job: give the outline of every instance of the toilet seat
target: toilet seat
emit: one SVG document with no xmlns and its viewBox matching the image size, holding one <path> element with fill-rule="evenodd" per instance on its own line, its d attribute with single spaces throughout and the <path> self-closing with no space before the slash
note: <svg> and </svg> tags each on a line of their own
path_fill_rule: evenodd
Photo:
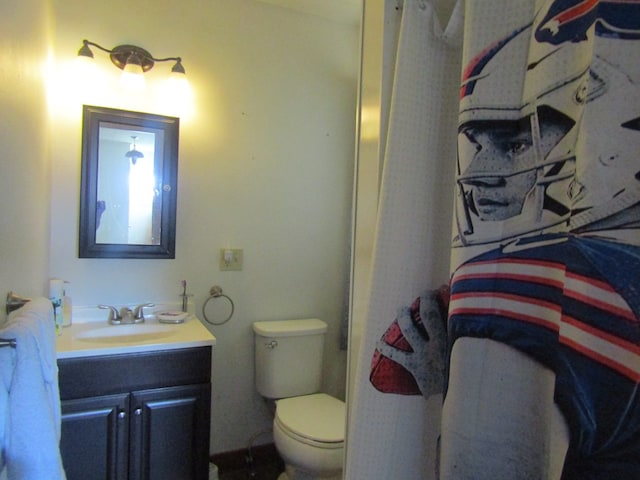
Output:
<svg viewBox="0 0 640 480">
<path fill-rule="evenodd" d="M 344 443 L 346 416 L 346 408 L 345 403 L 324 393 L 282 399 L 277 401 L 275 420 L 276 425 L 287 435 L 302 443 L 320 448 L 331 449 L 339 449 L 344 447 Z"/>
</svg>

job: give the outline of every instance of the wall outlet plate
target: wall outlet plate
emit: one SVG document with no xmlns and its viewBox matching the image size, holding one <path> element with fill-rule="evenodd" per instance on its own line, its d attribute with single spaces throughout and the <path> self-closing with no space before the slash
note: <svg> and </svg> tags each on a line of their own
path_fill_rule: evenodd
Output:
<svg viewBox="0 0 640 480">
<path fill-rule="evenodd" d="M 243 249 L 238 249 L 224 248 L 220 250 L 219 267 L 220 271 L 238 271 L 242 270 L 243 264 Z"/>
</svg>

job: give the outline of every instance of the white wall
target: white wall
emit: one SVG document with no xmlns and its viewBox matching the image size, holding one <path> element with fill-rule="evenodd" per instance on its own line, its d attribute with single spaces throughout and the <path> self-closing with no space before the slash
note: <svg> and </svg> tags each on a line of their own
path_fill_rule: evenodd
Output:
<svg viewBox="0 0 640 480">
<path fill-rule="evenodd" d="M 0 233 L 0 294 L 3 298 L 10 289 L 20 293 L 42 293 L 48 279 L 49 181 L 50 165 L 47 148 L 47 120 L 44 98 L 43 70 L 46 58 L 49 28 L 45 0 L 25 0 L 17 7 L 16 2 L 0 2 L 0 137 Z M 3 307 L 0 311 L 0 325 L 5 319 Z"/>
<path fill-rule="evenodd" d="M 4 204 L 18 204 L 28 219 L 10 232 L 2 248 L 3 263 L 29 237 L 37 248 L 29 281 L 22 281 L 15 265 L 2 283 L 24 295 L 44 294 L 47 277 L 58 276 L 70 281 L 74 306 L 177 301 L 182 278 L 194 295 L 195 309 L 199 312 L 211 286 L 217 283 L 235 301 L 236 311 L 230 323 L 212 329 L 218 340 L 214 356 L 211 453 L 244 448 L 252 435 L 271 426 L 271 413 L 254 389 L 252 321 L 315 316 L 330 322 L 325 369 L 325 390 L 344 397 L 346 353 L 338 349 L 339 322 L 344 310 L 353 167 L 359 27 L 356 23 L 335 21 L 251 0 L 174 1 L 170 0 L 117 0 L 87 3 L 77 0 L 52 0 L 51 18 L 53 25 L 48 98 L 27 99 L 29 115 L 41 122 L 48 101 L 50 139 L 47 143 L 44 126 L 35 137 L 31 118 L 16 127 L 3 125 L 0 135 L 12 139 L 15 148 L 28 144 L 28 161 L 37 165 L 20 176 L 22 183 L 39 182 L 24 195 L 13 182 L 0 192 Z M 112 107 L 173 114 L 150 95 L 136 98 L 124 96 L 113 86 L 118 72 L 102 53 L 93 50 L 101 73 L 96 84 L 74 85 L 69 73 L 83 37 L 109 48 L 125 43 L 137 44 L 157 56 L 181 56 L 195 94 L 193 110 L 181 118 L 176 260 L 77 259 L 77 238 L 82 102 Z M 244 248 L 244 269 L 240 272 L 219 272 L 218 252 L 221 247 Z M 29 6 L 9 10 L 2 22 L 17 32 L 31 25 Z M 147 76 L 150 93 L 170 68 L 170 64 L 158 64 Z M 51 207 L 50 242 L 42 241 L 49 228 L 47 202 Z M 13 89 L 22 92 L 17 79 L 9 79 Z M 51 190 L 44 179 L 51 170 Z"/>
</svg>

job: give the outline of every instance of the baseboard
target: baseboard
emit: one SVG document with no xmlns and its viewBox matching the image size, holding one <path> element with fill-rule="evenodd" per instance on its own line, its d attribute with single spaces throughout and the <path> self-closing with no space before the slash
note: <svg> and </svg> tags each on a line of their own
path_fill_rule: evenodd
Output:
<svg viewBox="0 0 640 480">
<path fill-rule="evenodd" d="M 219 453 L 210 456 L 211 462 L 217 465 L 220 471 L 228 471 L 244 469 L 248 466 L 249 462 L 248 458 L 249 454 L 248 449 L 237 450 Z M 284 465 L 273 443 L 259 445 L 251 447 L 251 454 L 254 465 L 258 465 L 275 464 L 280 466 Z"/>
</svg>

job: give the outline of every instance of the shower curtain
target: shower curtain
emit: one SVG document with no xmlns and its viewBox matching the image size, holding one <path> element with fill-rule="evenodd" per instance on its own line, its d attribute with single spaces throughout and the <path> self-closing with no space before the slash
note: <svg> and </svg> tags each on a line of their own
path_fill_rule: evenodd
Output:
<svg viewBox="0 0 640 480">
<path fill-rule="evenodd" d="M 640 479 L 640 94 L 640 0 L 479 0 L 458 2 L 443 33 L 433 15 L 438 2 L 405 1 L 404 5 L 376 240 L 366 334 L 361 350 L 358 380 L 349 427 L 346 478 L 461 479 Z M 438 236 L 445 231 L 444 210 L 453 218 L 451 234 L 445 241 Z M 443 185 L 450 180 L 456 198 L 447 206 Z M 449 276 L 444 278 L 441 259 L 450 255 Z M 446 333 L 438 328 L 447 314 Z M 451 291 L 438 287 L 447 280 Z M 457 98 L 449 96 L 455 82 Z M 455 47 L 459 31 L 461 51 Z"/>
<path fill-rule="evenodd" d="M 447 283 L 449 275 L 449 252 L 453 193 L 454 165 L 448 159 L 455 158 L 457 113 L 457 93 L 459 88 L 460 56 L 458 39 L 462 30 L 461 12 L 454 13 L 447 25 L 444 21 L 451 12 L 450 2 L 433 2 L 405 0 L 402 8 L 387 138 L 378 213 L 376 237 L 366 324 L 360 349 L 357 378 L 350 404 L 345 479 L 431 479 L 424 473 L 435 469 L 434 457 L 426 453 L 436 448 L 442 395 L 434 391 L 427 401 L 420 393 L 410 371 L 381 353 L 386 343 L 397 343 L 394 334 L 398 312 L 416 298 Z M 406 335 L 419 334 L 417 330 L 409 330 Z"/>
</svg>

